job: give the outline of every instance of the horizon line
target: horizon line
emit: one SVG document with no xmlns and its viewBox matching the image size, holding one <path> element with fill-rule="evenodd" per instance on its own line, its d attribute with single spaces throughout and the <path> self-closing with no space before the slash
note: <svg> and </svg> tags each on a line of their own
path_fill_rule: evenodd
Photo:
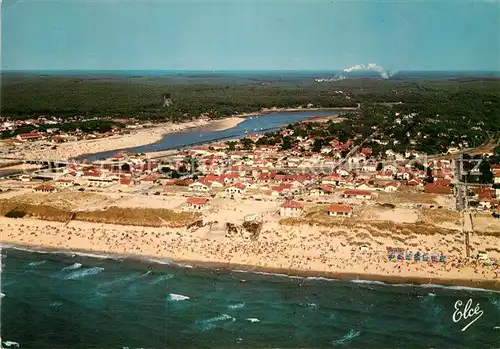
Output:
<svg viewBox="0 0 500 349">
<path fill-rule="evenodd" d="M 343 71 L 345 68 L 339 69 L 93 69 L 73 68 L 71 69 L 0 69 L 0 72 L 31 72 L 52 71 L 56 72 L 77 71 L 104 71 L 108 72 L 119 71 L 161 71 L 170 72 L 174 71 L 184 72 L 188 71 L 197 72 L 331 72 Z M 394 70 L 395 73 L 406 72 L 500 72 L 500 70 L 486 70 L 472 69 L 450 70 L 442 70 L 434 69 L 430 70 L 422 69 L 411 69 L 407 70 Z M 374 70 L 367 69 L 366 72 L 370 72 Z"/>
</svg>

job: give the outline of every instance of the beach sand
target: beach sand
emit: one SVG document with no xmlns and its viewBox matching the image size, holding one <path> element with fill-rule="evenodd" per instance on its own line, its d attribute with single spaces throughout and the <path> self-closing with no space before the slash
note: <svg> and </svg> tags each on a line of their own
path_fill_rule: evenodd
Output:
<svg viewBox="0 0 500 349">
<path fill-rule="evenodd" d="M 200 229 L 192 233 L 184 229 L 139 227 L 72 221 L 68 223 L 46 221 L 31 219 L 16 219 L 0 217 L 0 241 L 4 244 L 11 244 L 36 248 L 40 247 L 61 250 L 88 252 L 102 254 L 132 255 L 136 257 L 163 259 L 173 259 L 173 261 L 240 269 L 267 271 L 286 274 L 374 280 L 404 283 L 426 283 L 470 286 L 500 289 L 500 279 L 494 268 L 462 261 L 450 254 L 447 263 L 388 261 L 385 254 L 385 246 L 394 245 L 390 236 L 373 238 L 371 251 L 363 253 L 348 242 L 360 236 L 361 231 L 330 230 L 307 226 L 283 226 L 278 223 L 269 223 L 261 233 L 258 240 L 250 241 L 235 236 L 227 237 L 222 233 Z M 441 245 L 444 250 L 455 243 L 456 237 L 443 235 L 416 237 L 423 246 L 430 246 L 436 253 Z"/>
</svg>

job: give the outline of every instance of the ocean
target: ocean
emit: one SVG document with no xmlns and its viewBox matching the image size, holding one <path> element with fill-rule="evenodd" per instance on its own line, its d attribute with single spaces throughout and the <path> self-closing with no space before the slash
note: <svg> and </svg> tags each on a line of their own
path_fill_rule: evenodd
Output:
<svg viewBox="0 0 500 349">
<path fill-rule="evenodd" d="M 422 286 L 390 285 L 375 282 L 330 280 L 319 278 L 303 278 L 261 273 L 212 269 L 142 261 L 112 259 L 102 256 L 87 256 L 58 253 L 46 253 L 6 248 L 2 249 L 1 299 L 1 340 L 4 348 L 13 347 L 38 349 L 75 348 L 289 348 L 492 348 L 500 346 L 500 292 L 433 285 Z M 454 323 L 455 304 L 459 299 L 465 304 L 470 298 L 474 309 L 477 302 L 483 314 L 465 330 L 460 330 L 478 315 Z"/>
</svg>

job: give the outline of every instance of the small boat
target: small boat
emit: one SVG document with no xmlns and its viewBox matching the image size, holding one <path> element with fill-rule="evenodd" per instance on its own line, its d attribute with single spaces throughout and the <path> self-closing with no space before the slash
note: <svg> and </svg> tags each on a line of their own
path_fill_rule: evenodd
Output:
<svg viewBox="0 0 500 349">
<path fill-rule="evenodd" d="M 247 134 L 248 132 L 248 130 L 244 130 L 246 131 L 243 133 Z"/>
<path fill-rule="evenodd" d="M 243 284 L 248 282 L 246 281 L 248 280 L 242 279 L 241 278 L 240 283 L 244 283 Z"/>
<path fill-rule="evenodd" d="M 252 120 L 252 116 L 250 116 L 249 119 Z"/>
</svg>

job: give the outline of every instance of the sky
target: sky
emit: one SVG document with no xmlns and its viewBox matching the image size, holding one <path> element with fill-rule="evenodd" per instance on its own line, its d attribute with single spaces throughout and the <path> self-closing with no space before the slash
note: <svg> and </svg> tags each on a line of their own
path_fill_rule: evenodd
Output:
<svg viewBox="0 0 500 349">
<path fill-rule="evenodd" d="M 5 70 L 297 70 L 337 70 L 360 64 L 375 63 L 392 71 L 403 70 L 500 70 L 500 0 L 467 1 L 425 0 L 359 1 L 290 0 L 174 1 L 61 0 L 57 1 L 24 0 L 3 0 L 1 13 L 1 67 Z"/>
</svg>

